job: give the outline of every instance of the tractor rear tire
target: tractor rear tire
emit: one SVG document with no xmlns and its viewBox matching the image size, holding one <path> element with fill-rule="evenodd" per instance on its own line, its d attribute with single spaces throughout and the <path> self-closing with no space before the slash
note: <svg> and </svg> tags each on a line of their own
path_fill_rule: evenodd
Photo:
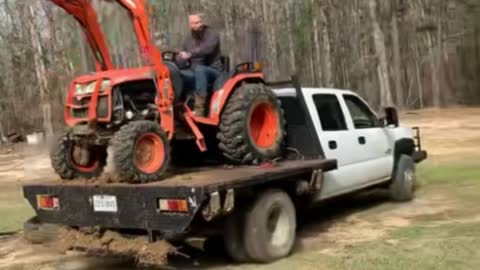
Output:
<svg viewBox="0 0 480 270">
<path fill-rule="evenodd" d="M 89 179 L 97 177 L 101 175 L 106 164 L 107 156 L 107 151 L 102 147 L 91 146 L 89 150 L 89 159 L 88 164 L 81 164 L 75 160 L 74 152 L 75 148 L 75 141 L 71 140 L 68 140 L 66 135 L 62 135 L 61 137 L 58 137 L 50 153 L 51 164 L 55 172 L 64 180 L 70 180 L 78 178 Z"/>
<path fill-rule="evenodd" d="M 168 138 L 157 123 L 150 121 L 134 121 L 123 126 L 115 135 L 111 142 L 113 153 L 113 164 L 115 177 L 122 182 L 137 183 L 146 183 L 161 180 L 168 168 L 170 163 L 170 148 Z"/>
<path fill-rule="evenodd" d="M 271 89 L 260 83 L 245 83 L 236 89 L 228 101 L 222 114 L 217 137 L 219 141 L 219 147 L 225 157 L 233 162 L 240 164 L 257 164 L 266 160 L 272 160 L 279 157 L 282 153 L 285 135 L 285 123 L 284 112 L 279 101 Z"/>
</svg>

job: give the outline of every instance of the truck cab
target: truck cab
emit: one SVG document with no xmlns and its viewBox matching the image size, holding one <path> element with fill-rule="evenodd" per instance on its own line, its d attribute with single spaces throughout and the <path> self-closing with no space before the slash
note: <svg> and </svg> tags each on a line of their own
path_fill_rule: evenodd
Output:
<svg viewBox="0 0 480 270">
<path fill-rule="evenodd" d="M 302 88 L 300 92 L 292 88 L 275 89 L 276 96 L 282 101 L 287 119 L 288 130 L 288 134 L 304 132 L 299 130 L 299 126 L 311 125 L 311 129 L 315 134 L 309 135 L 313 138 L 307 138 L 307 134 L 299 134 L 292 136 L 298 140 L 302 137 L 304 146 L 301 152 L 312 151 L 323 154 L 323 158 L 337 160 L 337 169 L 323 173 L 322 186 L 316 196 L 316 200 L 321 200 L 347 193 L 367 187 L 389 182 L 394 176 L 400 156 L 404 154 L 412 157 L 414 162 L 418 162 L 426 158 L 426 153 L 420 150 L 420 143 L 417 128 L 399 127 L 398 118 L 394 109 L 388 107 L 387 112 L 394 112 L 394 116 L 387 119 L 379 117 L 363 98 L 352 91 L 335 89 L 319 88 Z M 299 101 L 303 101 L 307 117 L 303 120 L 299 108 Z M 320 145 L 314 146 L 315 140 Z M 295 145 L 293 141 L 288 145 Z M 309 117 L 310 123 L 306 122 Z"/>
</svg>

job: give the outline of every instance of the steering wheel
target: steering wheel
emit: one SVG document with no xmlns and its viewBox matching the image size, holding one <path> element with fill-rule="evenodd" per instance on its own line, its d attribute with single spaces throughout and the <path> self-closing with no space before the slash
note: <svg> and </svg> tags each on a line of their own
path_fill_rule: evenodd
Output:
<svg viewBox="0 0 480 270">
<path fill-rule="evenodd" d="M 162 54 L 162 58 L 163 60 L 167 60 L 170 61 L 175 62 L 177 57 L 179 54 L 179 52 L 175 51 L 163 51 Z"/>
</svg>

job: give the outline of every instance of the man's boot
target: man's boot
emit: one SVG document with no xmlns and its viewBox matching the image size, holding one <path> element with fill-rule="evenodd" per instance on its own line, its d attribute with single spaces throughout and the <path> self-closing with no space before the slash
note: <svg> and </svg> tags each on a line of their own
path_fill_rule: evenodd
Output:
<svg viewBox="0 0 480 270">
<path fill-rule="evenodd" d="M 194 107 L 194 115 L 198 117 L 203 117 L 205 116 L 206 98 L 207 97 L 199 96 L 195 96 Z"/>
</svg>

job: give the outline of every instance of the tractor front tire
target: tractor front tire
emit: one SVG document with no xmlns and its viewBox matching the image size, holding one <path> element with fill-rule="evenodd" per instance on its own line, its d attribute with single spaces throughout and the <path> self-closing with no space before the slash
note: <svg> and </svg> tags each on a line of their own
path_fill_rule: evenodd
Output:
<svg viewBox="0 0 480 270">
<path fill-rule="evenodd" d="M 168 138 L 157 123 L 150 121 L 135 121 L 127 124 L 120 129 L 115 135 L 111 142 L 113 153 L 113 161 L 114 173 L 121 182 L 138 183 L 146 183 L 161 180 L 168 168 L 170 163 L 170 148 Z"/>
<path fill-rule="evenodd" d="M 97 177 L 101 175 L 106 164 L 107 156 L 107 151 L 102 147 L 92 146 L 88 149 L 89 159 L 87 164 L 82 164 L 76 160 L 74 152 L 77 146 L 74 140 L 68 140 L 68 135 L 63 135 L 58 137 L 50 154 L 51 163 L 54 170 L 63 180 L 70 180 L 78 178 L 89 179 Z"/>
<path fill-rule="evenodd" d="M 225 157 L 233 162 L 240 164 L 257 164 L 266 160 L 272 160 L 281 156 L 285 135 L 285 123 L 284 112 L 279 101 L 271 89 L 260 83 L 245 83 L 235 90 L 229 99 L 222 114 L 217 137 L 219 141 L 219 147 Z"/>
</svg>

